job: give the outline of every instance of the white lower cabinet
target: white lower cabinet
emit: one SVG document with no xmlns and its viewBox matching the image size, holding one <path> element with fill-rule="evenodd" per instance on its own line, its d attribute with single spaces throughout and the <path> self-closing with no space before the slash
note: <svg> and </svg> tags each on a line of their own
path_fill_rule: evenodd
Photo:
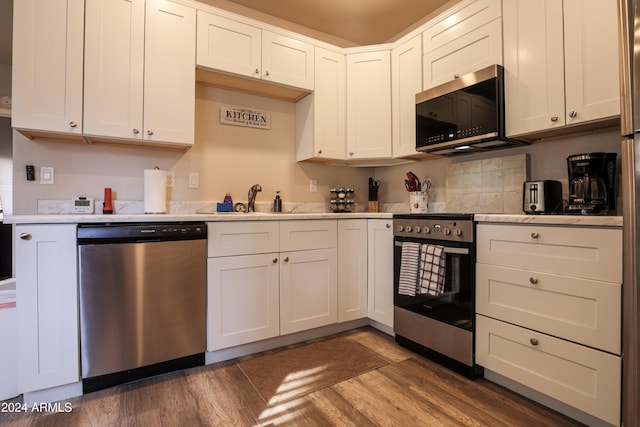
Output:
<svg viewBox="0 0 640 427">
<path fill-rule="evenodd" d="M 279 273 L 277 253 L 211 258 L 207 262 L 208 286 L 208 301 L 207 350 L 212 351 L 278 336 L 280 331 L 279 324 Z"/>
<path fill-rule="evenodd" d="M 280 256 L 280 326 L 281 334 L 287 334 L 336 323 L 338 319 L 337 314 L 337 248 L 287 252 L 283 252 Z"/>
<path fill-rule="evenodd" d="M 476 307 L 476 362 L 487 370 L 569 406 L 570 410 L 561 405 L 556 408 L 589 424 L 602 421 L 619 426 L 621 402 L 622 230 L 613 228 L 557 226 L 534 224 L 500 224 L 480 223 L 477 228 Z"/>
<path fill-rule="evenodd" d="M 538 391 L 614 425 L 620 425 L 620 393 L 621 361 L 620 357 L 504 322 L 479 315 L 476 320 L 476 362 L 482 366 L 530 388 Z"/>
<path fill-rule="evenodd" d="M 347 219 L 338 221 L 338 323 L 367 317 L 367 219 Z"/>
<path fill-rule="evenodd" d="M 391 219 L 373 219 L 368 221 L 368 317 L 373 320 L 393 329 L 393 232 Z"/>
<path fill-rule="evenodd" d="M 79 348 L 76 226 L 67 224 L 45 225 L 24 224 L 15 226 L 15 244 L 18 335 L 19 391 L 24 393 L 42 390 L 74 383 L 80 381 Z"/>
</svg>

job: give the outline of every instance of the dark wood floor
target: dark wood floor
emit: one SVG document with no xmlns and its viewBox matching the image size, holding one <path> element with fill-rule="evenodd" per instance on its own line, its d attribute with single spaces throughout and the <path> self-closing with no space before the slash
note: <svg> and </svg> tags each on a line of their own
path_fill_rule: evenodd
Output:
<svg viewBox="0 0 640 427">
<path fill-rule="evenodd" d="M 438 365 L 399 346 L 389 337 L 369 327 L 348 332 L 349 336 L 387 360 L 390 364 L 271 408 L 254 388 L 234 361 L 191 369 L 91 393 L 68 401 L 73 407 L 69 413 L 0 413 L 0 425 L 17 426 L 263 426 L 291 425 L 302 426 L 545 426 L 576 426 L 580 424 L 482 379 L 471 380 Z"/>
</svg>

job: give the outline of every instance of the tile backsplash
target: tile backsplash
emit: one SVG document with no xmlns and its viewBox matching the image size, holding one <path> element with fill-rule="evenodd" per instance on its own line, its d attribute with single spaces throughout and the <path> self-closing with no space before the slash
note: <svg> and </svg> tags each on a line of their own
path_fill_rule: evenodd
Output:
<svg viewBox="0 0 640 427">
<path fill-rule="evenodd" d="M 498 213 L 522 213 L 522 190 L 523 182 L 530 178 L 529 154 L 516 155 L 448 164 L 446 175 L 446 210 L 450 212 Z"/>
</svg>

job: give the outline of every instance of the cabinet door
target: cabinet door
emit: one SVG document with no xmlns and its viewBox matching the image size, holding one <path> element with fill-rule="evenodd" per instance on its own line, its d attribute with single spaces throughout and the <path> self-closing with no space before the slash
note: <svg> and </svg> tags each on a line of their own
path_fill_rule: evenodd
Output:
<svg viewBox="0 0 640 427">
<path fill-rule="evenodd" d="M 15 242 L 16 262 L 17 313 L 19 330 L 18 339 L 19 387 L 21 392 L 35 391 L 80 381 L 79 351 L 76 229 L 75 225 L 17 225 Z"/>
<path fill-rule="evenodd" d="M 387 49 L 383 51 L 369 52 L 347 55 L 347 159 L 386 158 L 391 157 L 391 80 L 390 53 Z"/>
<path fill-rule="evenodd" d="M 143 112 L 144 35 L 145 0 L 97 0 L 87 2 L 86 9 L 85 56 L 84 117 L 84 134 L 138 140 L 142 140 Z"/>
<path fill-rule="evenodd" d="M 261 78 L 261 53 L 262 49 L 261 38 L 261 29 L 250 25 L 245 24 L 199 10 L 197 14 L 197 57 L 196 62 L 198 66 L 224 71 L 248 77 Z"/>
<path fill-rule="evenodd" d="M 416 154 L 416 110 L 415 95 L 422 91 L 422 40 L 419 35 L 392 51 L 392 87 L 393 157 L 400 157 Z"/>
<path fill-rule="evenodd" d="M 565 85 L 566 91 L 566 124 L 572 124 L 620 115 L 620 99 L 619 76 L 617 2 L 613 0 L 564 0 Z"/>
<path fill-rule="evenodd" d="M 195 9 L 165 0 L 147 0 L 145 36 L 144 119 L 144 139 L 149 142 L 181 144 L 187 147 L 194 144 L 195 94 L 195 50 L 196 14 Z"/>
<path fill-rule="evenodd" d="M 614 425 L 619 425 L 620 412 L 621 362 L 620 357 L 493 319 L 477 315 L 476 328 L 476 362 L 483 367 L 594 416 Z"/>
<path fill-rule="evenodd" d="M 13 32 L 12 127 L 35 130 L 35 136 L 40 131 L 71 135 L 71 139 L 82 140 L 83 47 L 84 39 L 84 0 L 52 0 L 48 1 L 28 0 L 14 1 L 14 17 Z"/>
<path fill-rule="evenodd" d="M 309 90 L 314 90 L 314 48 L 311 44 L 295 39 L 263 30 L 262 33 L 262 78 L 266 80 Z"/>
<path fill-rule="evenodd" d="M 346 149 L 346 60 L 343 54 L 315 47 L 315 91 L 296 103 L 296 161 L 306 160 L 314 157 L 341 160 L 345 159 Z"/>
<path fill-rule="evenodd" d="M 367 219 L 362 219 L 338 220 L 338 323 L 367 317 Z"/>
<path fill-rule="evenodd" d="M 382 219 L 368 220 L 368 317 L 382 324 L 391 328 L 393 327 L 393 243 L 392 220 Z"/>
<path fill-rule="evenodd" d="M 502 64 L 502 24 L 500 18 L 489 23 L 456 39 L 450 43 L 426 54 L 423 59 L 423 84 L 425 90 L 446 82 L 465 74 L 470 73 L 494 64 Z"/>
<path fill-rule="evenodd" d="M 337 248 L 325 249 L 281 253 L 280 258 L 280 330 L 283 335 L 332 324 L 337 322 Z"/>
<path fill-rule="evenodd" d="M 207 320 L 207 350 L 212 351 L 279 336 L 279 294 L 278 253 L 256 255 L 209 258 L 207 264 L 208 289 Z"/>
<path fill-rule="evenodd" d="M 562 2 L 554 0 L 535 1 L 521 0 L 503 0 L 504 48 L 506 115 L 506 131 L 509 136 L 523 134 L 535 131 L 565 126 L 564 91 L 564 66 Z"/>
</svg>

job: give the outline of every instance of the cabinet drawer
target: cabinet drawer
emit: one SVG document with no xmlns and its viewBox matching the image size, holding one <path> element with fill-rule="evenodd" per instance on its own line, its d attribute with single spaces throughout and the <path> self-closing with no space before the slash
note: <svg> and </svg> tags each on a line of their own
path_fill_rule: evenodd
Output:
<svg viewBox="0 0 640 427">
<path fill-rule="evenodd" d="M 295 220 L 291 221 L 282 221 L 280 225 L 280 252 L 291 251 L 330 248 L 337 247 L 337 220 Z"/>
<path fill-rule="evenodd" d="M 477 262 L 483 263 L 549 273 L 618 283 L 622 283 L 622 231 L 618 229 L 555 227 L 551 226 L 529 225 L 480 224 L 477 228 Z"/>
<path fill-rule="evenodd" d="M 480 27 L 501 16 L 501 4 L 500 0 L 470 0 L 462 3 L 455 7 L 451 8 L 441 15 L 433 20 L 433 24 L 423 32 L 423 45 L 425 54 L 432 51 Z"/>
<path fill-rule="evenodd" d="M 483 264 L 477 264 L 476 275 L 476 307 L 477 313 L 509 322 L 613 353 L 621 354 L 621 284 L 597 281 Z"/>
<path fill-rule="evenodd" d="M 620 420 L 621 358 L 616 356 L 492 319 L 477 314 L 476 333 L 476 361 L 481 366 L 612 424 L 618 425 Z M 533 340 L 537 340 L 537 345 L 532 344 Z"/>
<path fill-rule="evenodd" d="M 279 252 L 278 235 L 279 225 L 278 221 L 238 221 L 236 222 L 216 222 L 208 223 L 208 257 L 225 256 Z"/>
</svg>

